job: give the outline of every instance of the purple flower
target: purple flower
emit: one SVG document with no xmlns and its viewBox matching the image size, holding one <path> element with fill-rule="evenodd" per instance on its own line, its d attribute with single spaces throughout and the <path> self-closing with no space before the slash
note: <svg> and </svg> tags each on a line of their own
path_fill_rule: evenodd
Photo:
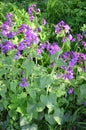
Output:
<svg viewBox="0 0 86 130">
<path fill-rule="evenodd" d="M 71 59 L 71 61 L 69 63 L 69 67 L 71 67 L 71 68 L 76 64 L 78 59 L 76 58 L 75 58 Z"/>
<path fill-rule="evenodd" d="M 63 43 L 66 42 L 66 38 L 62 38 L 62 41 Z"/>
<path fill-rule="evenodd" d="M 84 47 L 86 51 L 86 42 L 84 41 L 82 41 L 82 44 Z"/>
<path fill-rule="evenodd" d="M 62 30 L 61 29 L 58 25 L 58 23 L 55 27 L 55 33 L 58 34 L 60 34 L 58 33 Z"/>
<path fill-rule="evenodd" d="M 69 24 L 68 26 L 67 24 L 63 26 L 67 34 L 68 33 L 69 34 L 70 29 Z"/>
<path fill-rule="evenodd" d="M 32 22 L 34 18 L 34 16 L 30 16 L 30 21 Z"/>
<path fill-rule="evenodd" d="M 29 26 L 26 24 L 22 24 L 18 29 L 18 33 L 24 32 L 25 31 L 30 30 Z"/>
<path fill-rule="evenodd" d="M 70 41 L 75 42 L 76 40 L 76 38 L 72 38 L 72 40 Z"/>
<path fill-rule="evenodd" d="M 10 31 L 10 26 L 5 22 L 1 24 L 3 25 L 1 26 L 2 30 L 6 30 Z"/>
<path fill-rule="evenodd" d="M 70 88 L 67 93 L 70 95 L 71 94 L 74 92 L 74 88 Z"/>
<path fill-rule="evenodd" d="M 18 33 L 14 32 L 10 32 L 9 33 L 8 32 L 6 36 L 8 37 L 6 38 L 12 38 Z"/>
<path fill-rule="evenodd" d="M 66 52 L 60 56 L 63 60 L 65 60 L 69 57 L 70 53 L 71 52 Z"/>
<path fill-rule="evenodd" d="M 40 12 L 40 9 L 38 7 L 37 12 Z"/>
<path fill-rule="evenodd" d="M 79 43 L 81 41 L 83 37 L 82 36 L 81 34 L 77 34 L 76 36 Z"/>
<path fill-rule="evenodd" d="M 15 49 L 15 45 L 11 44 L 13 43 L 9 41 L 5 41 L 2 45 L 1 43 L 1 48 L 2 54 L 4 54 L 8 51 L 12 49 Z"/>
<path fill-rule="evenodd" d="M 6 19 L 8 20 L 13 18 L 14 17 L 12 13 L 8 13 L 7 15 L 6 13 Z"/>
<path fill-rule="evenodd" d="M 86 38 L 86 30 L 82 33 L 84 33 L 84 37 Z"/>
<path fill-rule="evenodd" d="M 28 85 L 27 80 L 26 82 L 26 78 L 22 78 L 22 80 L 20 84 L 18 85 L 21 87 L 27 87 Z"/>
<path fill-rule="evenodd" d="M 81 53 L 80 55 L 82 59 L 83 57 L 83 61 L 84 59 L 86 62 L 86 54 Z"/>
<path fill-rule="evenodd" d="M 31 43 L 38 44 L 39 40 L 39 39 L 36 33 L 34 32 L 33 31 L 33 30 L 29 28 L 30 29 L 28 29 L 24 32 L 25 38 L 29 43 Z"/>
<path fill-rule="evenodd" d="M 57 34 L 61 32 L 62 30 L 66 30 L 64 31 L 69 34 L 70 29 L 69 25 L 65 24 L 64 21 L 62 21 L 58 23 L 55 27 L 55 33 Z"/>
<path fill-rule="evenodd" d="M 15 60 L 18 60 L 21 55 L 22 54 L 18 51 L 14 57 Z"/>
<path fill-rule="evenodd" d="M 42 24 L 45 25 L 47 24 L 45 23 L 47 23 L 45 19 L 42 19 Z"/>
<path fill-rule="evenodd" d="M 14 18 L 13 14 L 9 13 L 7 14 L 6 15 L 6 22 L 10 27 L 14 25 L 14 21 L 13 23 Z"/>
<path fill-rule="evenodd" d="M 62 28 L 65 24 L 65 22 L 61 20 L 58 24 L 59 27 L 60 25 Z"/>
<path fill-rule="evenodd" d="M 49 65 L 53 68 L 55 65 L 54 61 L 53 63 L 52 63 Z"/>
<path fill-rule="evenodd" d="M 24 41 L 23 41 L 19 43 L 18 46 L 18 51 L 21 51 L 25 49 L 25 45 Z"/>
<path fill-rule="evenodd" d="M 49 51 L 49 52 L 51 55 L 56 53 L 56 52 L 60 51 L 60 48 L 54 41 L 53 45 L 50 46 Z"/>
<path fill-rule="evenodd" d="M 63 79 L 66 79 L 71 80 L 73 77 L 73 71 L 71 70 L 67 70 L 66 74 L 63 75 Z"/>
<path fill-rule="evenodd" d="M 42 31 L 40 27 L 37 28 L 33 31 L 40 32 Z"/>
<path fill-rule="evenodd" d="M 37 47 L 36 53 L 37 51 L 37 55 L 41 55 L 42 51 L 42 49 L 38 48 Z"/>
<path fill-rule="evenodd" d="M 72 36 L 70 33 L 68 36 L 68 40 L 71 41 L 73 37 Z"/>
<path fill-rule="evenodd" d="M 33 11 L 34 11 L 34 7 L 32 6 L 31 5 L 28 9 L 28 14 L 31 15 L 32 15 Z"/>
<path fill-rule="evenodd" d="M 45 47 L 48 52 L 50 48 L 50 43 L 49 42 L 45 42 Z"/>
<path fill-rule="evenodd" d="M 85 107 L 86 105 L 86 101 L 82 103 Z"/>
<path fill-rule="evenodd" d="M 66 70 L 66 67 L 64 66 L 60 66 L 61 69 Z"/>
</svg>

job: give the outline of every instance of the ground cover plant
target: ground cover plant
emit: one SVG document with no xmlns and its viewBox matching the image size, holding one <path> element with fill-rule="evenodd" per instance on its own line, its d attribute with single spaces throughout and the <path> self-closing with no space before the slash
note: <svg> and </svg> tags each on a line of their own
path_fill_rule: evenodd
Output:
<svg viewBox="0 0 86 130">
<path fill-rule="evenodd" d="M 21 11 L 17 9 L 15 13 L 16 5 L 13 12 L 8 12 L 4 17 L 3 15 L 3 20 L 0 24 L 0 129 L 3 130 L 45 130 L 85 130 L 86 128 L 86 24 L 81 28 L 82 32 L 75 35 L 72 34 L 70 26 L 63 21 L 59 21 L 56 25 L 49 25 L 46 20 L 41 16 L 41 12 L 39 8 L 37 8 L 35 4 L 34 4 L 29 7 L 27 12 L 22 9 Z"/>
</svg>

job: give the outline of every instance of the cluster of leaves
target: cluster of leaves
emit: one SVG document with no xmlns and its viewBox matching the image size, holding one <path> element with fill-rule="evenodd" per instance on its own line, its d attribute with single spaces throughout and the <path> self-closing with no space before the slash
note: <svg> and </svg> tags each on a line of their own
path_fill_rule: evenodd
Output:
<svg viewBox="0 0 86 130">
<path fill-rule="evenodd" d="M 12 14 L 10 13 L 6 15 L 6 19 L 3 15 L 5 21 L 1 22 L 0 31 L 0 64 L 0 124 L 0 129 L 4 129 L 8 130 L 12 129 L 15 130 L 29 130 L 27 129 L 33 130 L 50 129 L 48 130 L 55 129 L 60 129 L 65 130 L 78 127 L 76 128 L 82 129 L 86 128 L 85 118 L 86 108 L 86 93 L 85 95 L 86 87 L 86 53 L 85 55 L 86 49 L 86 37 L 85 30 L 83 35 L 77 35 L 73 38 L 70 31 L 70 27 L 62 21 L 56 25 L 54 31 L 52 35 L 51 34 L 50 26 L 48 24 L 45 19 L 41 17 L 40 9 L 36 9 L 34 4 L 28 8 L 28 14 L 23 10 L 19 10 L 13 5 L 14 12 L 12 8 Z M 56 41 L 53 43 L 49 41 L 53 34 L 54 36 Z M 73 47 L 76 50 L 71 50 L 73 45 L 77 46 L 77 48 Z"/>
<path fill-rule="evenodd" d="M 78 33 L 80 29 L 80 28 L 84 23 L 85 25 L 86 13 L 86 9 L 85 4 L 86 6 L 86 1 L 80 0 L 75 0 L 77 1 L 73 0 L 66 0 L 68 1 L 62 0 L 55 0 L 51 1 L 53 0 L 48 0 L 47 5 L 47 13 L 48 11 L 47 16 L 49 18 L 47 18 L 50 23 L 51 23 L 51 22 L 56 24 L 56 22 L 60 21 L 58 20 L 63 20 L 69 24 L 72 28 L 73 29 L 73 33 Z"/>
</svg>

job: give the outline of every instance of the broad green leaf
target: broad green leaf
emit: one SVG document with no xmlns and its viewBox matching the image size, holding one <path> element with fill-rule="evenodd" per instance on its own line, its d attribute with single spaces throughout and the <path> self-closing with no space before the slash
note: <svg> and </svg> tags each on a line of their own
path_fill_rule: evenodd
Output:
<svg viewBox="0 0 86 130">
<path fill-rule="evenodd" d="M 45 88 L 49 86 L 52 82 L 52 78 L 51 75 L 45 75 L 41 77 L 40 80 L 40 86 L 41 88 Z"/>
<path fill-rule="evenodd" d="M 47 102 L 47 96 L 43 95 L 41 95 L 40 98 L 41 102 L 46 106 Z"/>
<path fill-rule="evenodd" d="M 55 111 L 53 115 L 54 120 L 60 125 L 61 125 L 63 116 L 64 114 L 63 109 L 58 108 L 56 109 L 55 110 Z"/>
<path fill-rule="evenodd" d="M 10 84 L 10 88 L 15 94 L 16 92 L 17 82 L 11 82 Z"/>
<path fill-rule="evenodd" d="M 21 116 L 20 119 L 20 126 L 23 126 L 28 124 L 28 123 L 25 119 L 25 118 Z"/>
<path fill-rule="evenodd" d="M 83 97 L 81 98 L 86 98 L 86 84 L 82 84 L 80 87 L 80 95 Z"/>
<path fill-rule="evenodd" d="M 54 105 L 57 103 L 57 99 L 56 95 L 51 93 L 52 94 L 46 95 L 41 95 L 40 98 L 41 102 L 46 106 L 48 106 L 46 107 L 50 110 L 48 110 L 49 114 L 54 108 Z"/>
<path fill-rule="evenodd" d="M 44 110 L 45 106 L 43 103 L 39 102 L 37 105 L 37 109 L 36 107 L 37 112 L 42 112 Z"/>
<path fill-rule="evenodd" d="M 24 61 L 23 62 L 22 66 L 25 70 L 26 68 L 26 74 L 29 75 L 32 73 L 34 66 L 33 62 L 28 59 L 27 59 Z"/>
<path fill-rule="evenodd" d="M 7 86 L 6 88 L 5 84 L 1 84 L 0 87 L 0 95 L 3 97 L 7 96 L 5 95 L 7 91 Z"/>
<path fill-rule="evenodd" d="M 57 88 L 56 93 L 57 97 L 61 97 L 61 96 L 65 95 L 66 91 L 65 88 L 65 84 L 63 84 L 58 87 Z"/>
<path fill-rule="evenodd" d="M 30 130 L 38 130 L 38 126 L 36 124 L 32 124 L 30 128 Z"/>
<path fill-rule="evenodd" d="M 53 125 L 55 122 L 54 118 L 53 120 L 53 115 L 49 114 L 50 115 L 46 114 L 45 113 L 45 118 L 47 122 L 49 122 L 50 125 Z"/>
</svg>

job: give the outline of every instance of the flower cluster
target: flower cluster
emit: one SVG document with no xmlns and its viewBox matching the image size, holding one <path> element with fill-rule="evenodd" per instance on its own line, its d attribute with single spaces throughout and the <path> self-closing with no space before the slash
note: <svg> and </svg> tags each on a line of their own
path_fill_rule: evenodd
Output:
<svg viewBox="0 0 86 130">
<path fill-rule="evenodd" d="M 10 13 L 6 15 L 6 21 L 2 23 L 1 29 L 2 31 L 2 35 L 7 38 L 13 38 L 17 33 L 18 32 L 13 32 L 11 29 L 11 28 L 14 24 L 13 19 L 14 19 L 13 14 Z"/>
<path fill-rule="evenodd" d="M 42 50 L 47 50 L 51 56 L 52 55 L 55 54 L 55 53 L 60 51 L 60 48 L 56 42 L 55 42 L 52 44 L 48 43 L 50 42 L 46 42 L 42 44 L 38 47 L 40 48 L 37 48 L 37 53 L 38 55 L 42 53 L 44 51 Z"/>
<path fill-rule="evenodd" d="M 22 78 L 22 80 L 19 85 L 21 87 L 27 87 L 28 85 L 26 78 Z"/>
<path fill-rule="evenodd" d="M 28 12 L 30 19 L 31 23 L 33 21 L 35 17 L 35 13 L 39 13 L 40 11 L 40 9 L 38 7 L 36 10 L 36 6 L 37 5 L 33 4 L 28 8 Z"/>
</svg>

